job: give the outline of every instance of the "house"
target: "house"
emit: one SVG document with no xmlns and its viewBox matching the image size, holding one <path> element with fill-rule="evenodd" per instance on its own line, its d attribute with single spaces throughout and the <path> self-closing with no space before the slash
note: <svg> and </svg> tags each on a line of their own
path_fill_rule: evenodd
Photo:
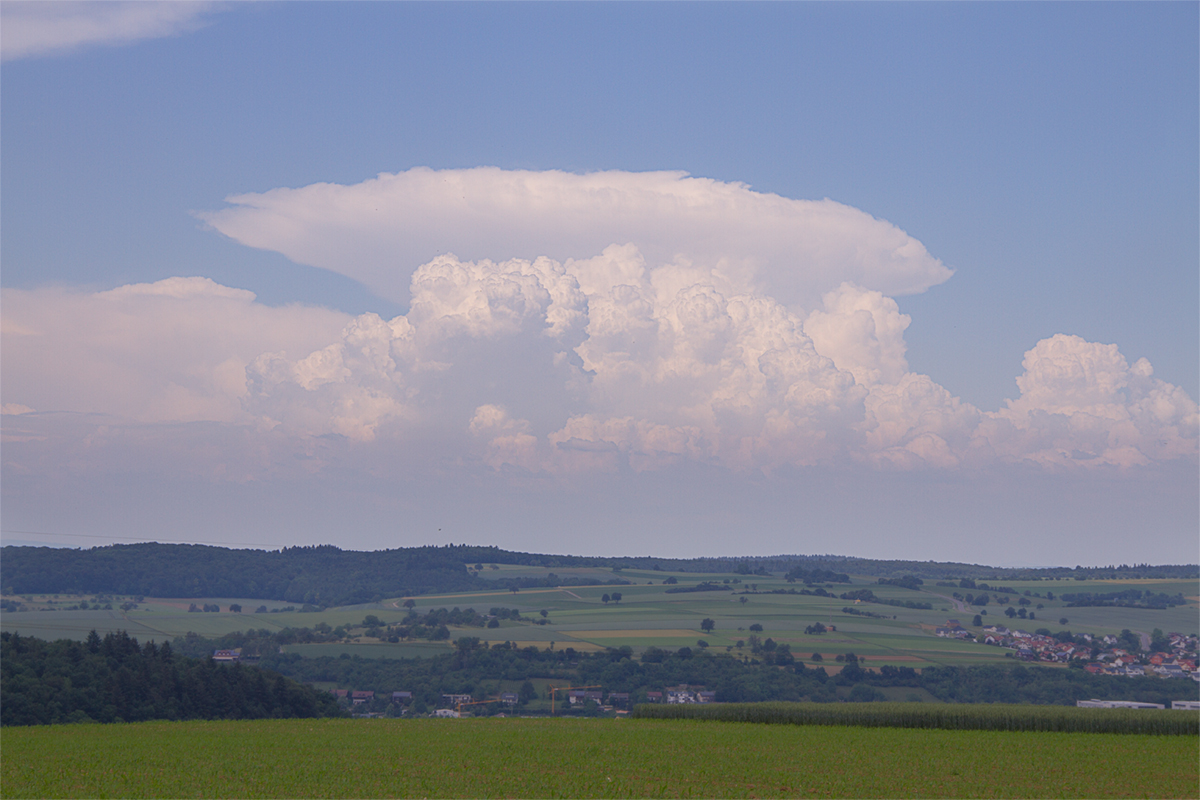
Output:
<svg viewBox="0 0 1200 800">
<path fill-rule="evenodd" d="M 945 627 L 952 629 L 958 629 L 962 627 L 960 621 L 956 619 L 948 619 Z"/>
<path fill-rule="evenodd" d="M 568 693 L 568 702 L 573 705 L 585 703 L 590 700 L 599 705 L 602 701 L 603 693 L 599 691 L 583 690 L 573 690 Z"/>
<path fill-rule="evenodd" d="M 215 650 L 212 659 L 212 661 L 229 663 L 238 662 L 241 658 L 241 648 L 236 649 L 220 650 Z"/>
<path fill-rule="evenodd" d="M 460 718 L 460 712 L 450 709 L 438 709 L 434 711 L 434 717 L 445 718 Z"/>
<path fill-rule="evenodd" d="M 674 687 L 667 687 L 666 694 L 666 702 L 669 704 L 683 704 L 697 702 L 692 689 L 686 684 L 682 684 Z M 703 687 L 696 687 L 697 689 Z"/>
<path fill-rule="evenodd" d="M 372 701 L 374 698 L 374 691 L 367 691 L 353 691 L 351 694 L 351 700 L 354 705 L 360 705 Z"/>
<path fill-rule="evenodd" d="M 715 692 L 711 691 L 700 691 L 696 693 L 696 699 L 698 703 L 711 703 L 715 702 Z"/>
<path fill-rule="evenodd" d="M 391 696 L 392 702 L 395 703 L 407 703 L 412 701 L 412 691 L 394 691 Z"/>
<path fill-rule="evenodd" d="M 501 702 L 510 705 L 516 705 L 519 701 L 518 693 L 506 692 L 505 693 L 501 693 L 499 698 Z"/>
<path fill-rule="evenodd" d="M 664 699 L 662 691 L 648 691 L 646 694 L 647 703 L 662 703 Z"/>
<path fill-rule="evenodd" d="M 949 637 L 954 634 L 954 630 L 950 628 L 946 627 L 939 627 L 935 629 L 935 634 L 940 637 Z"/>
<path fill-rule="evenodd" d="M 630 705 L 630 694 L 623 692 L 610 692 L 607 697 L 607 703 L 617 708 L 628 708 Z"/>
<path fill-rule="evenodd" d="M 469 694 L 443 694 L 441 697 L 441 701 L 444 705 L 455 706 L 461 703 L 464 704 L 472 702 L 472 696 Z"/>
</svg>

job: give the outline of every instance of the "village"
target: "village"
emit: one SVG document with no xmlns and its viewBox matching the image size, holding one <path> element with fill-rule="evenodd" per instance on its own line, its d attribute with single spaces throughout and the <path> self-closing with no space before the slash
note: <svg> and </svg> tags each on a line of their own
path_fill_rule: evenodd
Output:
<svg viewBox="0 0 1200 800">
<path fill-rule="evenodd" d="M 936 629 L 935 634 L 940 637 L 977 640 L 985 644 L 1010 649 L 1014 657 L 1026 661 L 1078 665 L 1090 673 L 1134 677 L 1191 678 L 1200 683 L 1200 671 L 1196 671 L 1198 636 L 1171 632 L 1160 640 L 1149 640 L 1169 647 L 1153 652 L 1141 650 L 1138 635 L 1124 630 L 1120 636 L 1108 635 L 1097 637 L 1087 634 L 1072 635 L 1068 632 L 1053 634 L 1043 627 L 1031 632 L 994 623 L 982 627 L 983 635 L 979 637 L 955 619 L 949 619 L 945 626 Z"/>
<path fill-rule="evenodd" d="M 363 690 L 330 689 L 330 693 L 359 717 L 407 716 L 414 697 L 412 691 L 394 691 L 387 697 L 378 697 L 375 691 Z M 627 692 L 604 692 L 596 687 L 579 688 L 560 687 L 551 689 L 553 702 L 557 702 L 557 693 L 561 691 L 567 708 L 588 708 L 592 710 L 624 716 L 632 709 L 632 695 Z M 522 697 L 516 692 L 502 692 L 496 698 L 476 699 L 470 694 L 445 693 L 440 696 L 439 707 L 432 711 L 431 716 L 442 718 L 458 718 L 471 715 L 471 706 L 490 706 L 497 702 L 507 709 L 492 716 L 500 717 L 512 714 L 522 702 Z M 715 703 L 715 692 L 706 690 L 704 686 L 681 685 L 668 687 L 663 691 L 646 691 L 646 702 L 676 704 Z M 382 704 L 386 710 L 378 710 Z"/>
</svg>

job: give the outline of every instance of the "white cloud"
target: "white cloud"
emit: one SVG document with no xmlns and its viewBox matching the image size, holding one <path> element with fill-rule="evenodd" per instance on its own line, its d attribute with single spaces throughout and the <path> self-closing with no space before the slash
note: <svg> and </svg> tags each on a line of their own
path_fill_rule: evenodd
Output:
<svg viewBox="0 0 1200 800">
<path fill-rule="evenodd" d="M 215 5 L 209 2 L 107 2 L 85 1 L 31 2 L 6 0 L 0 7 L 0 55 L 6 60 L 66 52 L 88 45 L 121 45 L 144 39 L 168 37 L 192 30 L 203 24 L 202 16 Z"/>
<path fill-rule="evenodd" d="M 1059 334 L 1042 341 L 1024 355 L 1024 374 L 1017 379 L 1021 395 L 985 421 L 976 434 L 976 444 L 994 451 L 1001 459 L 1034 462 L 1051 468 L 1085 465 L 1133 466 L 1186 456 L 1195 457 L 1200 426 L 1196 403 L 1181 388 L 1154 378 L 1150 362 L 1142 357 L 1131 368 L 1115 344 L 1095 344 L 1076 336 Z"/>
<path fill-rule="evenodd" d="M 198 214 L 218 231 L 248 246 L 280 252 L 296 262 L 325 268 L 357 279 L 382 296 L 403 303 L 408 300 L 409 280 L 417 266 L 452 252 L 464 262 L 548 258 L 560 262 L 593 258 L 612 245 L 633 244 L 644 259 L 652 281 L 672 289 L 707 283 L 725 295 L 764 294 L 792 309 L 811 307 L 845 281 L 892 296 L 920 292 L 949 278 L 953 272 L 929 254 L 921 243 L 887 222 L 831 200 L 807 201 L 756 192 L 743 184 L 690 177 L 681 172 L 600 172 L 581 175 L 557 171 L 507 171 L 492 167 L 442 171 L 418 168 L 348 186 L 324 183 L 228 197 L 231 208 Z M 594 280 L 614 280 L 597 272 Z"/>
<path fill-rule="evenodd" d="M 301 307 L 267 308 L 251 294 L 200 278 L 178 278 L 98 292 L 4 290 L 4 413 L 70 411 L 144 424 L 212 422 L 300 449 L 330 434 L 363 444 L 378 440 L 408 462 L 426 460 L 552 476 L 668 470 L 686 464 L 768 473 L 797 466 L 842 465 L 888 470 L 984 468 L 1027 462 L 1050 470 L 1142 465 L 1197 456 L 1197 405 L 1184 391 L 1154 378 L 1145 358 L 1130 366 L 1116 348 L 1062 335 L 1042 341 L 1026 354 L 1019 396 L 997 412 L 981 412 L 928 377 L 907 371 L 903 331 L 909 321 L 885 295 L 846 284 L 826 294 L 822 308 L 802 319 L 768 296 L 724 293 L 712 284 L 659 279 L 634 246 L 612 246 L 595 258 L 561 263 L 550 259 L 464 262 L 449 255 L 432 260 L 413 273 L 411 311 L 392 320 Z M 269 457 L 257 467 L 227 468 L 241 480 L 258 469 L 279 469 Z"/>
<path fill-rule="evenodd" d="M 59 289 L 3 290 L 4 331 L 0 343 L 2 349 L 4 401 L 42 410 L 103 414 L 144 422 L 165 422 L 209 420 L 231 422 L 245 419 L 242 403 L 247 391 L 245 367 L 266 352 L 280 353 L 297 360 L 332 341 L 351 317 L 322 309 L 299 307 L 272 308 L 256 303 L 254 293 L 222 286 L 206 278 L 174 278 L 95 293 Z"/>
<path fill-rule="evenodd" d="M 831 358 L 840 369 L 850 372 L 861 385 L 898 382 L 907 371 L 906 346 L 903 335 L 911 321 L 909 316 L 901 314 L 895 301 L 877 291 L 865 291 L 849 283 L 845 283 L 823 297 L 823 307 L 809 314 L 804 325 L 806 333 L 811 337 L 818 352 Z"/>
</svg>

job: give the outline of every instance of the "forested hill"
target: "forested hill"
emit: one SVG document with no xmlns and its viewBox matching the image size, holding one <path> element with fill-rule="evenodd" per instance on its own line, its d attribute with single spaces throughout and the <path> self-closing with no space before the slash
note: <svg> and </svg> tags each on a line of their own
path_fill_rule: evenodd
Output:
<svg viewBox="0 0 1200 800">
<path fill-rule="evenodd" d="M 926 579 L 959 579 L 1014 580 L 1051 577 L 1196 579 L 1200 574 L 1198 565 L 1126 565 L 1098 568 L 1001 568 L 951 562 L 876 560 L 830 555 L 673 559 L 648 556 L 604 557 L 538 554 L 467 545 L 430 546 L 366 552 L 342 550 L 334 546 L 294 547 L 271 551 L 193 545 L 144 543 L 75 550 L 43 547 L 4 547 L 0 553 L 0 586 L 6 594 L 55 593 L 101 593 L 169 597 L 232 597 L 279 600 L 325 607 L 370 602 L 389 597 L 501 587 L 528 587 L 548 585 L 546 578 L 484 578 L 470 574 L 466 564 L 511 564 L 561 569 L 577 567 L 756 574 L 821 571 L 891 578 L 910 575 Z M 556 586 L 573 582 L 569 579 L 553 579 Z"/>
<path fill-rule="evenodd" d="M 462 547 L 429 547 L 370 552 L 344 551 L 334 546 L 294 547 L 276 551 L 225 548 L 209 546 L 150 543 L 101 547 L 84 550 L 20 547 L 5 547 L 0 555 L 0 587 L 15 594 L 88 592 L 167 597 L 237 597 L 280 600 L 324 606 L 365 603 L 381 597 L 464 590 L 480 585 L 465 568 Z"/>
</svg>

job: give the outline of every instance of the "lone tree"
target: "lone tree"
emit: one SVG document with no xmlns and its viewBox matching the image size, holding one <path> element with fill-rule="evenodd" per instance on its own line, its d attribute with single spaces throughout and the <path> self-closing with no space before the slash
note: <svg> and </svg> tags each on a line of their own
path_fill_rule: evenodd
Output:
<svg viewBox="0 0 1200 800">
<path fill-rule="evenodd" d="M 607 605 L 610 601 L 610 594 L 606 593 L 602 595 L 601 599 L 602 603 L 606 604 Z"/>
<path fill-rule="evenodd" d="M 973 617 L 972 625 L 977 627 L 982 626 L 982 616 L 977 614 Z"/>
<path fill-rule="evenodd" d="M 414 609 L 416 605 L 416 601 L 411 598 L 404 601 L 403 606 L 404 607 L 410 610 Z"/>
<path fill-rule="evenodd" d="M 706 633 L 711 633 L 715 626 L 715 622 L 710 618 L 705 618 L 700 625 L 701 629 Z"/>
<path fill-rule="evenodd" d="M 622 598 L 622 594 L 619 592 L 613 592 L 611 596 L 611 600 L 615 603 L 619 603 Z"/>
</svg>

